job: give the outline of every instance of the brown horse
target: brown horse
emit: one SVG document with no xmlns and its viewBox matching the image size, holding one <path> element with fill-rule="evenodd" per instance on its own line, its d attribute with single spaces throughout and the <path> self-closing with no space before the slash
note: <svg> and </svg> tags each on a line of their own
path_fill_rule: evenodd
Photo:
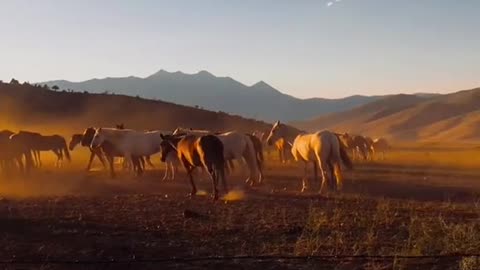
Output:
<svg viewBox="0 0 480 270">
<path fill-rule="evenodd" d="M 29 146 L 24 144 L 23 140 L 19 139 L 16 134 L 6 137 L 7 133 L 2 133 L 0 136 L 0 166 L 4 172 L 9 172 L 13 166 L 15 162 L 16 162 L 20 171 L 28 174 L 33 166 L 33 161 L 32 154 L 31 150 Z M 25 163 L 23 163 L 23 157 L 25 157 Z"/>
<path fill-rule="evenodd" d="M 4 130 L 0 131 L 0 152 L 0 167 L 4 172 L 8 170 L 12 165 L 12 160 L 9 152 L 10 152 L 8 148 L 11 146 L 7 145 L 8 143 L 9 145 L 9 140 L 10 136 L 14 134 L 14 132 L 9 130 Z"/>
<path fill-rule="evenodd" d="M 179 136 L 165 135 L 160 135 L 163 140 L 161 144 L 161 158 L 163 162 L 171 151 L 177 151 L 177 154 L 185 169 L 189 177 L 190 183 L 192 188 L 191 193 L 191 197 L 197 193 L 197 189 L 193 177 L 193 170 L 197 167 L 204 167 L 209 173 L 212 181 L 213 197 L 214 201 L 218 199 L 218 191 L 217 187 L 219 179 L 221 178 L 223 186 L 225 192 L 227 192 L 227 186 L 225 176 L 225 166 L 224 147 L 222 142 L 216 135 L 206 135 L 202 136 L 194 135 Z"/>
<path fill-rule="evenodd" d="M 90 151 L 90 155 L 88 164 L 86 170 L 86 171 L 90 171 L 92 163 L 95 157 L 97 157 L 101 162 L 104 168 L 106 167 L 104 154 L 103 153 L 101 148 L 90 148 L 90 146 L 91 138 L 87 145 L 83 144 L 88 140 L 84 140 L 84 137 L 85 133 L 83 134 L 73 134 L 69 143 L 69 151 L 73 151 L 78 144 L 80 144 L 84 147 L 88 147 Z M 93 133 L 91 136 L 93 139 L 93 135 L 95 131 L 93 129 Z"/>
<path fill-rule="evenodd" d="M 292 145 L 289 144 L 284 138 L 280 138 L 274 142 L 275 147 L 277 150 L 279 155 L 279 159 L 281 163 L 286 163 L 289 159 L 290 156 L 291 158 L 291 151 Z"/>
<path fill-rule="evenodd" d="M 359 135 L 353 135 L 346 133 L 342 133 L 344 134 L 337 134 L 341 139 L 347 148 L 351 151 L 352 155 L 352 159 L 358 159 L 363 158 L 363 160 L 367 160 L 368 155 L 369 151 L 368 142 L 363 136 Z"/>
<path fill-rule="evenodd" d="M 38 165 L 41 166 L 40 151 L 52 151 L 57 157 L 56 167 L 60 167 L 64 156 L 65 156 L 69 162 L 71 159 L 70 154 L 65 140 L 61 135 L 55 135 L 45 136 L 38 133 L 25 131 L 21 131 L 15 134 L 17 140 L 21 141 L 25 145 L 29 147 L 33 152 L 38 151 Z"/>
</svg>

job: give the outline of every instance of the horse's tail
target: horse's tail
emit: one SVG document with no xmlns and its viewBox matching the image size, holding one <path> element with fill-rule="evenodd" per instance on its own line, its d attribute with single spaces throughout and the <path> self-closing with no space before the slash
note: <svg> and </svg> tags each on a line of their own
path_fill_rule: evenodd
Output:
<svg viewBox="0 0 480 270">
<path fill-rule="evenodd" d="M 28 149 L 23 153 L 25 157 L 25 172 L 27 173 L 34 167 L 35 167 L 34 159 L 32 153 L 33 152 L 29 149 Z"/>
<path fill-rule="evenodd" d="M 254 144 L 252 139 L 248 136 L 246 137 L 248 138 L 246 141 L 247 146 L 244 153 L 248 158 L 244 159 L 247 161 L 247 164 L 251 170 L 252 168 L 252 166 L 254 166 L 256 170 L 255 173 L 257 173 L 261 170 L 260 169 L 258 162 L 258 158 Z"/>
<path fill-rule="evenodd" d="M 255 154 L 255 156 L 258 168 L 259 168 L 260 171 L 263 167 L 264 160 L 263 147 L 262 143 L 259 138 L 255 136 L 250 134 L 247 134 L 249 137 L 251 139 Z"/>
<path fill-rule="evenodd" d="M 339 149 L 340 153 L 340 157 L 342 161 L 347 168 L 351 169 L 353 168 L 353 164 L 349 156 L 348 155 L 346 148 L 341 145 L 340 145 Z"/>
<path fill-rule="evenodd" d="M 64 138 L 62 141 L 62 148 L 63 152 L 66 157 L 68 161 L 71 161 L 71 158 L 67 144 Z"/>
</svg>

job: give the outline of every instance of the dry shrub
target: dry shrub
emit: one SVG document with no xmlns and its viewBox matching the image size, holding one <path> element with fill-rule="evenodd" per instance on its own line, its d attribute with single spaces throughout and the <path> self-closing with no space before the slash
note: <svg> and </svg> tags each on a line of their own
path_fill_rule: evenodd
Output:
<svg viewBox="0 0 480 270">
<path fill-rule="evenodd" d="M 379 200 L 372 211 L 358 211 L 346 208 L 336 208 L 331 211 L 311 207 L 307 221 L 302 233 L 296 242 L 294 251 L 295 255 L 366 255 L 399 256 L 404 255 L 413 256 L 459 254 L 476 254 L 480 249 L 480 223 L 478 218 L 464 217 L 445 218 L 441 215 L 429 216 L 428 210 L 405 202 L 393 205 L 389 200 Z"/>
<path fill-rule="evenodd" d="M 480 223 L 478 219 L 470 220 L 465 220 L 461 223 L 446 220 L 441 215 L 440 217 L 421 219 L 418 217 L 412 217 L 410 221 L 409 230 L 409 237 L 405 251 L 408 255 L 432 255 L 455 254 L 472 254 L 477 253 L 480 249 Z"/>
</svg>

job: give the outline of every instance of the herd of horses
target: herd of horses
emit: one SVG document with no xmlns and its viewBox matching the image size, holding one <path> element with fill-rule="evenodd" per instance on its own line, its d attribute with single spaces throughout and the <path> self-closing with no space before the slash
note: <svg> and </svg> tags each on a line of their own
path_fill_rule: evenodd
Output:
<svg viewBox="0 0 480 270">
<path fill-rule="evenodd" d="M 70 153 L 78 144 L 91 150 L 86 170 L 90 171 L 93 159 L 98 158 L 105 168 L 108 166 L 111 178 L 116 176 L 114 162 L 115 158 L 123 159 L 124 168 L 131 168 L 137 176 L 143 175 L 146 164 L 154 168 L 150 160 L 151 155 L 161 152 L 161 161 L 166 164 L 164 179 L 174 179 L 179 165 L 183 165 L 191 185 L 191 196 L 195 195 L 197 191 L 194 179 L 196 168 L 200 168 L 211 179 L 213 199 L 218 199 L 218 186 L 220 181 L 224 192 L 228 192 L 227 176 L 230 175 L 235 166 L 234 161 L 244 163 L 248 169 L 247 184 L 251 186 L 262 184 L 263 178 L 264 148 L 274 146 L 278 151 L 280 160 L 285 163 L 290 155 L 293 160 L 304 164 L 304 174 L 302 180 L 302 192 L 314 190 L 313 184 L 318 182 L 317 172 L 319 168 L 322 179 L 319 192 L 338 191 L 343 188 L 342 167 L 352 168 L 352 158 L 373 159 L 374 155 L 381 153 L 383 158 L 389 146 L 386 140 L 380 139 L 373 140 L 365 136 L 335 133 L 327 130 L 311 133 L 297 131 L 278 121 L 268 131 L 262 132 L 244 133 L 235 131 L 217 132 L 206 130 L 197 130 L 179 127 L 172 132 L 159 130 L 143 131 L 127 129 L 123 125 L 118 125 L 114 128 L 99 128 L 89 127 L 82 133 L 72 135 L 69 143 L 60 135 L 45 136 L 35 132 L 21 131 L 16 133 L 6 130 L 0 132 L 0 167 L 2 171 L 8 173 L 15 169 L 27 174 L 34 168 L 42 166 L 40 154 L 43 151 L 52 151 L 57 157 L 56 166 L 61 167 L 64 159 L 71 160 Z M 314 179 L 309 181 L 308 172 L 309 163 L 313 165 Z"/>
</svg>

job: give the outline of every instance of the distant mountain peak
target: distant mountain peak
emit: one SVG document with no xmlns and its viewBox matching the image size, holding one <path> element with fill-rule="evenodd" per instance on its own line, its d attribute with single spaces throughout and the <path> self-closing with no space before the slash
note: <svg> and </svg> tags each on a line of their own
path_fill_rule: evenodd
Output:
<svg viewBox="0 0 480 270">
<path fill-rule="evenodd" d="M 260 88 L 274 88 L 262 80 L 258 82 L 251 86 L 251 87 Z"/>
<path fill-rule="evenodd" d="M 163 69 L 160 69 L 160 70 L 154 73 L 147 77 L 147 79 L 150 78 L 157 78 L 162 77 L 166 75 L 170 75 L 171 73 Z"/>
<path fill-rule="evenodd" d="M 202 70 L 196 73 L 192 74 L 188 74 L 181 71 L 169 72 L 163 69 L 160 69 L 160 70 L 153 74 L 147 77 L 147 79 L 162 78 L 169 77 L 173 75 L 182 76 L 197 76 L 207 78 L 216 78 L 216 76 L 205 70 Z"/>
<path fill-rule="evenodd" d="M 196 75 L 207 77 L 215 77 L 213 74 L 205 70 L 200 70 L 202 71 L 199 71 Z"/>
</svg>

